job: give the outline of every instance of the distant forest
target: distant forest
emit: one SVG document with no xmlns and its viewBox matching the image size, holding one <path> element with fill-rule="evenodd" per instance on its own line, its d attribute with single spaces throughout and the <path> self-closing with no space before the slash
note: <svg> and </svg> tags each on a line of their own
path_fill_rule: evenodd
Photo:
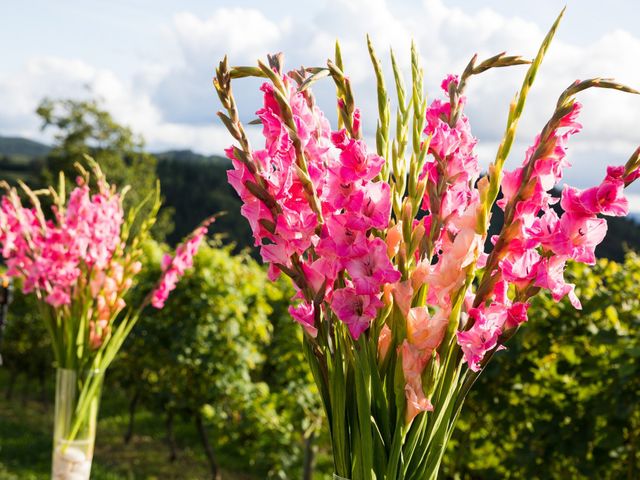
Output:
<svg viewBox="0 0 640 480">
<path fill-rule="evenodd" d="M 240 214 L 240 200 L 227 182 L 225 174 L 231 163 L 224 157 L 200 155 L 189 150 L 179 150 L 151 154 L 157 159 L 156 172 L 161 184 L 165 210 L 170 208 L 174 227 L 166 236 L 167 243 L 175 244 L 203 218 L 215 212 L 227 212 L 215 222 L 212 232 L 223 236 L 223 242 L 235 244 L 237 250 L 248 248 L 253 249 L 253 239 L 247 222 Z M 0 137 L 0 179 L 14 183 L 18 178 L 33 186 L 42 186 L 42 172 L 46 165 L 50 147 L 27 139 L 14 137 Z M 623 261 L 625 249 L 640 251 L 640 225 L 628 218 L 609 218 L 609 232 L 603 243 L 596 250 L 597 256 Z M 502 211 L 494 208 L 492 234 L 497 233 L 502 217 Z"/>
</svg>

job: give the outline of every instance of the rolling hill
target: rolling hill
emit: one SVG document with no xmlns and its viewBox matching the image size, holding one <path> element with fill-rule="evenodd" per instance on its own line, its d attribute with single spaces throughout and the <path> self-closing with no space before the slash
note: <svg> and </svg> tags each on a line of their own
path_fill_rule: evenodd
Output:
<svg viewBox="0 0 640 480">
<path fill-rule="evenodd" d="M 49 146 L 39 142 L 20 137 L 4 137 L 0 136 L 0 155 L 7 156 L 14 156 L 39 157 L 45 156 L 49 152 L 50 148 Z"/>
</svg>

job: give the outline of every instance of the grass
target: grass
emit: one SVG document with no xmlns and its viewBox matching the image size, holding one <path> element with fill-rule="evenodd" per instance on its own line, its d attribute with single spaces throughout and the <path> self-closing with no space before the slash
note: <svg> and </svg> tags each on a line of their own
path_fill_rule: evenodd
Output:
<svg viewBox="0 0 640 480">
<path fill-rule="evenodd" d="M 163 420 L 150 412 L 140 409 L 136 416 L 136 426 L 134 435 L 129 445 L 124 445 L 123 436 L 128 421 L 126 400 L 120 393 L 106 390 L 103 395 L 96 441 L 96 448 L 91 478 L 96 480 L 153 479 L 205 479 L 210 477 L 208 466 L 192 425 L 176 420 L 175 430 L 180 449 L 177 460 L 169 462 Z M 12 400 L 5 399 L 6 374 L 0 372 L 0 480 L 33 480 L 48 479 L 50 475 L 51 447 L 51 437 L 53 418 L 53 406 L 35 399 L 40 396 L 33 384 L 16 390 Z M 222 476 L 223 480 L 255 480 L 251 475 L 223 469 L 233 465 L 233 459 L 220 456 L 220 462 L 223 467 Z M 47 391 L 48 399 L 53 399 L 53 391 Z"/>
</svg>

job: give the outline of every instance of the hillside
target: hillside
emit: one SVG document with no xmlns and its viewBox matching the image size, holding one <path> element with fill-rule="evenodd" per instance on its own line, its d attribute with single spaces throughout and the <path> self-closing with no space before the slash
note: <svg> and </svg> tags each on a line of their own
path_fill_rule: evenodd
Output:
<svg viewBox="0 0 640 480">
<path fill-rule="evenodd" d="M 194 152 L 191 150 L 170 150 L 152 154 L 160 161 L 168 161 L 191 162 L 198 162 L 215 164 L 220 165 L 228 165 L 229 161 L 225 157 L 214 155 L 207 156 Z"/>
<path fill-rule="evenodd" d="M 18 137 L 4 137 L 0 136 L 0 156 L 13 156 L 38 157 L 44 156 L 49 152 L 50 148 L 49 146 L 29 139 Z"/>
<path fill-rule="evenodd" d="M 0 172 L 10 165 L 17 169 L 20 167 L 25 167 L 35 159 L 45 157 L 52 148 L 48 145 L 22 137 L 6 137 L 0 136 Z M 150 152 L 160 161 L 201 162 L 222 165 L 228 164 L 228 160 L 224 157 L 216 155 L 203 155 L 188 149 L 186 150 L 171 150 L 159 152 Z"/>
</svg>

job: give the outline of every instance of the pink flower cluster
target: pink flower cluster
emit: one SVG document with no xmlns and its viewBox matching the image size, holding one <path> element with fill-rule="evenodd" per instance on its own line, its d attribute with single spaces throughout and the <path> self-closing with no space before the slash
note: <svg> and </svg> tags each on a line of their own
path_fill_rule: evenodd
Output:
<svg viewBox="0 0 640 480">
<path fill-rule="evenodd" d="M 439 192 L 432 192 L 424 197 L 423 208 L 436 213 L 445 221 L 452 215 L 460 216 L 467 208 L 469 204 L 476 200 L 476 194 L 473 185 L 480 172 L 477 156 L 474 150 L 477 140 L 472 136 L 468 119 L 465 115 L 460 115 L 455 124 L 450 126 L 452 112 L 449 101 L 442 101 L 435 99 L 427 110 L 426 115 L 427 125 L 423 133 L 431 136 L 429 147 L 430 158 L 425 167 L 423 174 L 433 186 L 441 182 L 446 184 L 446 189 Z M 450 74 L 442 83 L 442 89 L 447 93 L 451 84 L 457 85 L 458 77 Z M 463 96 L 460 100 L 458 108 L 462 109 L 466 101 Z M 440 205 L 431 205 L 435 200 Z"/>
<path fill-rule="evenodd" d="M 425 193 L 422 198 L 405 198 L 399 191 L 403 212 L 423 209 L 421 219 L 395 218 L 390 226 L 391 186 L 380 178 L 385 159 L 369 151 L 361 139 L 359 111 L 353 109 L 352 128 L 333 132 L 308 90 L 298 91 L 292 76 L 282 76 L 276 87 L 263 83 L 264 105 L 257 113 L 263 126 L 264 148 L 253 152 L 228 149 L 226 153 L 234 165 L 227 177 L 243 201 L 242 213 L 247 218 L 272 280 L 282 271 L 295 281 L 297 304 L 288 311 L 315 338 L 322 318 L 338 317 L 356 340 L 367 330 L 385 304 L 393 313 L 381 328 L 378 340 L 378 356 L 383 362 L 394 345 L 404 372 L 407 422 L 421 411 L 431 410 L 430 385 L 423 385 L 423 379 L 432 379 L 439 367 L 438 346 L 453 332 L 470 369 L 478 372 L 487 353 L 501 347 L 501 337 L 527 320 L 528 298 L 544 288 L 558 301 L 566 295 L 579 308 L 573 285 L 566 283 L 563 274 L 566 261 L 595 262 L 594 250 L 606 234 L 606 223 L 599 215 L 625 215 L 629 208 L 622 189 L 639 175 L 626 173 L 625 167 L 610 167 L 601 185 L 582 191 L 565 187 L 559 204 L 564 211 L 560 217 L 552 207 L 558 202 L 549 192 L 561 179 L 566 162 L 567 139 L 582 128 L 576 120 L 580 107 L 578 103 L 551 128 L 546 128 L 527 152 L 523 166 L 503 175 L 501 207 L 505 210 L 506 226 L 495 239 L 492 254 L 485 254 L 487 178 L 479 180 L 480 170 L 468 118 L 462 112 L 466 99 L 457 91 L 459 78 L 450 74 L 441 84 L 448 100 L 434 100 L 426 109 L 427 156 L 418 180 Z M 406 327 L 398 344 L 392 324 L 399 311 Z M 477 268 L 486 268 L 478 288 L 471 285 Z M 339 107 L 344 115 L 345 102 L 339 99 Z M 394 264 L 403 265 L 404 278 Z"/>
<path fill-rule="evenodd" d="M 102 187 L 98 193 L 91 195 L 88 187 L 79 179 L 79 186 L 72 191 L 66 210 L 60 212 L 54 207 L 54 220 L 46 220 L 40 211 L 23 207 L 18 196 L 14 193 L 2 198 L 0 213 L 0 242 L 3 256 L 6 260 L 9 275 L 24 278 L 23 288 L 26 293 L 36 291 L 46 302 L 55 307 L 69 304 L 74 290 L 83 272 L 100 272 L 108 269 L 113 253 L 120 244 L 120 230 L 123 219 L 123 212 L 119 196 Z"/>
<path fill-rule="evenodd" d="M 46 219 L 34 193 L 25 188 L 34 205 L 33 209 L 24 207 L 16 190 L 11 188 L 0 202 L 0 251 L 8 266 L 8 275 L 22 279 L 24 293 L 35 292 L 38 298 L 62 313 L 63 317 L 83 312 L 86 321 L 89 345 L 96 350 L 110 337 L 113 320 L 127 306 L 123 297 L 132 286 L 134 277 L 141 271 L 142 265 L 126 248 L 121 238 L 124 215 L 121 196 L 107 184 L 96 164 L 98 191 L 92 194 L 85 178 L 77 178 L 78 186 L 71 191 L 66 206 L 63 198 L 55 198 L 52 219 Z M 180 277 L 192 264 L 192 259 L 213 219 L 208 219 L 194 232 L 185 244 L 178 247 L 175 258 L 165 258 L 163 268 L 164 272 L 157 288 L 148 298 L 156 308 L 161 308 Z M 81 321 L 75 316 L 73 321 Z"/>
<path fill-rule="evenodd" d="M 486 352 L 493 349 L 502 333 L 526 321 L 528 291 L 532 289 L 547 289 L 557 302 L 566 295 L 577 309 L 581 305 L 574 291 L 574 285 L 566 283 L 563 274 L 566 261 L 572 260 L 589 264 L 595 263 L 595 248 L 604 239 L 608 223 L 598 215 L 625 216 L 628 212 L 628 202 L 623 193 L 624 186 L 635 179 L 635 174 L 624 177 L 624 167 L 609 167 L 604 181 L 598 186 L 583 191 L 566 186 L 562 193 L 560 203 L 563 213 L 559 216 L 552 207 L 557 201 L 549 191 L 562 180 L 563 169 L 570 165 L 566 158 L 567 142 L 570 136 L 580 131 L 581 127 L 577 120 L 581 105 L 575 102 L 572 109 L 544 139 L 538 136 L 533 146 L 529 148 L 522 166 L 505 174 L 502 186 L 503 197 L 498 203 L 507 213 L 511 212 L 510 227 L 506 230 L 508 241 L 493 240 L 498 251 L 494 255 L 498 262 L 490 266 L 496 269 L 490 273 L 497 278 L 493 291 L 468 311 L 472 328 L 458 333 L 458 340 L 470 369 L 477 371 Z M 515 299 L 522 299 L 512 302 L 507 295 L 510 285 Z"/>
<path fill-rule="evenodd" d="M 200 246 L 208 231 L 209 226 L 214 220 L 213 216 L 203 222 L 187 239 L 186 241 L 178 246 L 173 257 L 167 254 L 164 255 L 161 266 L 163 273 L 157 285 L 151 294 L 151 305 L 157 309 L 162 309 L 171 292 L 176 288 L 177 284 L 186 271 L 193 266 L 193 260 Z"/>
<path fill-rule="evenodd" d="M 476 232 L 477 212 L 479 205 L 479 194 L 475 186 L 480 170 L 475 152 L 476 139 L 472 136 L 468 119 L 464 114 L 460 115 L 454 126 L 450 126 L 452 112 L 450 103 L 434 100 L 427 110 L 427 126 L 424 133 L 431 136 L 428 159 L 422 175 L 428 176 L 428 187 L 422 206 L 429 212 L 423 221 L 430 229 L 435 227 L 433 252 L 427 252 L 437 257 L 437 262 L 432 264 L 430 255 L 421 260 L 416 271 L 418 275 L 427 274 L 424 280 L 429 284 L 429 303 L 447 311 L 451 306 L 451 294 L 456 292 L 463 284 L 465 276 L 464 269 L 479 258 L 482 251 L 482 236 Z M 458 84 L 457 76 L 450 75 L 441 84 L 445 93 L 449 91 L 450 83 Z M 460 110 L 465 102 L 465 98 L 461 97 L 459 106 Z"/>
<path fill-rule="evenodd" d="M 399 281 L 400 275 L 390 262 L 385 241 L 373 233 L 388 228 L 391 208 L 389 184 L 376 180 L 385 159 L 368 151 L 364 141 L 349 136 L 345 130 L 331 131 L 328 121 L 306 92 L 299 92 L 290 77 L 282 76 L 295 129 L 292 133 L 270 83 L 263 84 L 264 106 L 257 113 L 263 125 L 265 148 L 252 153 L 252 161 L 258 168 L 254 174 L 230 149 L 226 153 L 232 161 L 234 169 L 228 172 L 229 181 L 244 202 L 242 213 L 248 220 L 264 260 L 270 264 L 270 277 L 275 278 L 280 271 L 295 272 L 299 303 L 290 309 L 292 316 L 312 335 L 316 335 L 316 316 L 320 314 L 312 300 L 321 289 L 334 314 L 348 326 L 352 336 L 357 339 L 368 327 L 382 305 L 380 298 L 383 284 Z M 354 132 L 359 132 L 359 113 L 353 115 Z M 263 192 L 256 196 L 256 184 Z"/>
<path fill-rule="evenodd" d="M 474 323 L 469 330 L 457 332 L 457 340 L 464 354 L 464 358 L 471 370 L 476 371 L 480 370 L 480 362 L 484 359 L 485 353 L 497 347 L 499 338 L 503 331 L 516 327 L 527 320 L 527 311 L 530 304 L 523 302 L 512 302 L 507 295 L 509 285 L 504 281 L 500 281 L 496 287 L 491 304 L 487 307 L 468 308 L 468 319 Z"/>
<path fill-rule="evenodd" d="M 407 416 L 408 422 L 418 413 L 432 408 L 419 379 L 429 361 L 438 361 L 431 356 L 442 340 L 451 314 L 454 297 L 463 287 L 467 275 L 465 268 L 475 263 L 482 255 L 483 237 L 476 232 L 477 212 L 479 205 L 479 195 L 475 186 L 480 170 L 474 149 L 477 142 L 471 133 L 468 118 L 461 114 L 452 127 L 451 106 L 449 102 L 434 100 L 426 111 L 427 124 L 424 133 L 431 137 L 428 160 L 424 168 L 423 176 L 428 178 L 427 191 L 421 206 L 429 212 L 422 220 L 426 232 L 434 230 L 433 252 L 428 252 L 424 258 L 417 257 L 417 266 L 412 275 L 412 284 L 394 292 L 397 304 L 409 306 L 414 292 L 424 284 L 428 285 L 427 303 L 437 314 L 430 316 L 426 307 L 417 316 L 414 309 L 408 310 L 407 321 L 408 335 L 402 346 L 403 369 L 406 381 Z M 442 82 L 442 88 L 447 94 L 451 81 L 455 86 L 458 81 L 457 77 L 450 75 Z M 465 100 L 462 96 L 459 107 L 463 107 Z M 427 343 L 416 338 L 429 338 Z M 432 263 L 432 255 L 438 258 Z M 417 336 L 411 332 L 421 332 Z"/>
</svg>

